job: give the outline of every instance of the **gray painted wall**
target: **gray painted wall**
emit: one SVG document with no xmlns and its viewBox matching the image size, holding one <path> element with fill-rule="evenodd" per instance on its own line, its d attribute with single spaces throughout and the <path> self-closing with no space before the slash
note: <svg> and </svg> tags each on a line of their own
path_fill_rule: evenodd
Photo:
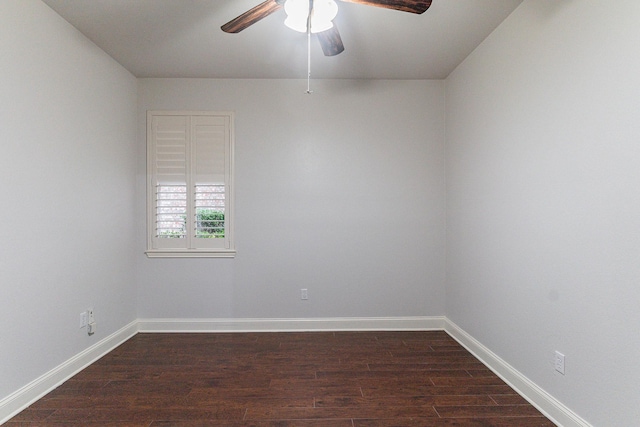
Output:
<svg viewBox="0 0 640 427">
<path fill-rule="evenodd" d="M 639 340 L 640 263 L 640 100 L 640 58 L 636 53 L 640 44 L 640 3 L 630 0 L 612 2 L 526 0 L 447 80 L 447 316 L 542 388 L 596 426 L 638 426 L 640 387 Z M 555 349 L 566 355 L 566 376 L 554 373 L 553 358 Z"/>
<path fill-rule="evenodd" d="M 8 395 L 136 319 L 133 254 L 137 224 L 134 220 L 136 133 L 136 79 L 41 2 L 36 0 L 0 1 L 0 145 L 0 184 L 2 199 L 0 220 L 0 399 Z M 98 332 L 90 338 L 79 326 L 79 314 L 90 306 L 94 306 Z"/>
<path fill-rule="evenodd" d="M 236 115 L 236 209 L 235 228 L 238 253 L 236 259 L 148 259 L 144 256 L 145 234 L 140 235 L 136 246 L 139 290 L 138 309 L 140 318 L 267 318 L 433 316 L 444 314 L 444 81 L 312 81 L 313 95 L 305 94 L 306 80 L 241 80 L 143 79 L 139 81 L 139 131 L 138 230 L 145 230 L 145 111 L 154 109 L 233 110 Z M 309 301 L 300 301 L 300 288 L 308 288 Z"/>
</svg>

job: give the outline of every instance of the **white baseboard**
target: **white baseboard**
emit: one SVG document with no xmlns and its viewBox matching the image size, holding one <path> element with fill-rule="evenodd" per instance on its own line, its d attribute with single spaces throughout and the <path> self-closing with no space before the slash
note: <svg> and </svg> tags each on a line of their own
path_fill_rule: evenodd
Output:
<svg viewBox="0 0 640 427">
<path fill-rule="evenodd" d="M 553 422 L 560 426 L 567 427 L 592 427 L 591 425 L 522 374 L 450 320 L 445 319 L 445 331 L 455 339 L 502 379 Z"/>
<path fill-rule="evenodd" d="M 278 332 L 309 331 L 354 331 L 377 330 L 443 330 L 445 322 L 444 316 L 434 317 L 394 317 L 372 318 L 321 318 L 299 319 L 167 319 L 139 319 L 138 332 Z"/>
<path fill-rule="evenodd" d="M 0 401 L 0 425 L 14 416 L 76 374 L 136 334 L 138 321 L 134 321 L 126 326 L 95 344 L 48 372 L 11 394 Z"/>
</svg>

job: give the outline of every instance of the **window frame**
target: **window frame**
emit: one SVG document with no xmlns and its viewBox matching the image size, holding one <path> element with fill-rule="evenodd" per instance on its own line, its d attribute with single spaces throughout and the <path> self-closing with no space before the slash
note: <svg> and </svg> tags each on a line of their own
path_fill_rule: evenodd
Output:
<svg viewBox="0 0 640 427">
<path fill-rule="evenodd" d="M 147 135 L 146 139 L 147 175 L 147 195 L 146 199 L 147 221 L 147 249 L 144 253 L 150 258 L 232 258 L 236 256 L 234 233 L 234 149 L 235 144 L 234 125 L 235 112 L 229 111 L 148 110 L 147 115 Z M 223 248 L 207 247 L 195 247 L 187 248 L 156 246 L 154 239 L 156 232 L 156 195 L 157 177 L 155 173 L 155 164 L 157 160 L 157 152 L 155 142 L 154 117 L 169 116 L 187 117 L 186 134 L 187 155 L 185 161 L 187 188 L 187 197 L 195 200 L 196 194 L 194 165 L 196 160 L 195 155 L 190 155 L 196 144 L 195 137 L 190 133 L 194 126 L 193 119 L 199 117 L 221 117 L 225 119 L 225 129 L 226 133 L 225 144 L 228 148 L 225 152 L 225 205 L 224 210 L 225 232 Z M 194 204 L 187 208 L 186 216 L 195 215 L 196 207 Z M 194 238 L 194 243 L 199 240 Z"/>
</svg>

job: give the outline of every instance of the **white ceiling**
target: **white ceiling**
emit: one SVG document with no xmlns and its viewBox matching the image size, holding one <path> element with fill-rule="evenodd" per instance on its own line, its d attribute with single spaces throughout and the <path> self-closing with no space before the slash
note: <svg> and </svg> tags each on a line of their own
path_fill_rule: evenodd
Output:
<svg viewBox="0 0 640 427">
<path fill-rule="evenodd" d="M 263 0 L 42 0 L 137 77 L 240 78 L 306 78 L 307 56 L 306 35 L 291 30 L 283 25 L 285 13 L 280 10 L 238 34 L 226 34 L 219 27 Z M 339 2 L 339 13 L 336 21 L 346 50 L 336 57 L 324 57 L 316 39 L 312 41 L 312 77 L 319 78 L 443 79 L 461 62 L 520 4 L 523 0 L 434 0 L 431 8 L 421 15 L 349 3 Z"/>
</svg>

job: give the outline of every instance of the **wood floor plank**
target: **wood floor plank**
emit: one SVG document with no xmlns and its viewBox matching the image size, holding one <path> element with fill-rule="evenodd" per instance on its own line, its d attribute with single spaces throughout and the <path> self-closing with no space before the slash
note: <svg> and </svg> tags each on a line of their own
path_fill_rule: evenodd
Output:
<svg viewBox="0 0 640 427">
<path fill-rule="evenodd" d="M 148 427 L 151 423 L 147 421 L 129 422 L 131 421 L 96 421 L 84 420 L 80 421 L 67 420 L 60 422 L 53 421 L 41 422 L 10 421 L 2 426 L 9 427 L 40 427 L 44 426 L 51 427 Z"/>
<path fill-rule="evenodd" d="M 266 421 L 245 421 L 239 422 L 217 421 L 189 421 L 169 422 L 155 421 L 148 427 L 354 427 L 351 419 L 327 419 L 325 420 L 288 420 Z"/>
<path fill-rule="evenodd" d="M 384 406 L 386 407 L 374 406 L 367 407 L 356 406 L 352 407 L 342 407 L 302 408 L 279 408 L 257 409 L 251 408 L 247 411 L 246 420 L 290 420 L 313 419 L 347 419 L 362 418 L 393 419 L 398 418 L 403 416 L 415 418 L 437 418 L 438 416 L 433 407 L 414 406 L 406 407 Z"/>
<path fill-rule="evenodd" d="M 337 397 L 333 396 L 315 399 L 315 407 L 356 407 L 360 406 L 369 407 L 385 407 L 389 406 L 400 407 L 419 406 L 423 407 L 442 406 L 488 405 L 498 405 L 490 396 L 481 395 L 475 396 L 439 396 L 411 396 L 393 397 L 389 396 L 379 397 L 365 397 L 343 396 Z"/>
<path fill-rule="evenodd" d="M 138 334 L 36 402 L 9 421 L 6 426 L 72 426 L 176 427 L 409 427 L 413 426 L 474 427 L 551 427 L 552 423 L 459 344 L 443 331 L 374 332 L 168 334 Z"/>
<path fill-rule="evenodd" d="M 401 418 L 393 420 L 375 419 L 355 419 L 353 425 L 355 427 L 553 427 L 556 425 L 548 420 L 537 417 L 533 417 L 525 418 L 521 417 L 511 418 L 506 417 L 502 418 L 479 418 L 458 420 L 459 419 L 427 419 Z"/>
</svg>

